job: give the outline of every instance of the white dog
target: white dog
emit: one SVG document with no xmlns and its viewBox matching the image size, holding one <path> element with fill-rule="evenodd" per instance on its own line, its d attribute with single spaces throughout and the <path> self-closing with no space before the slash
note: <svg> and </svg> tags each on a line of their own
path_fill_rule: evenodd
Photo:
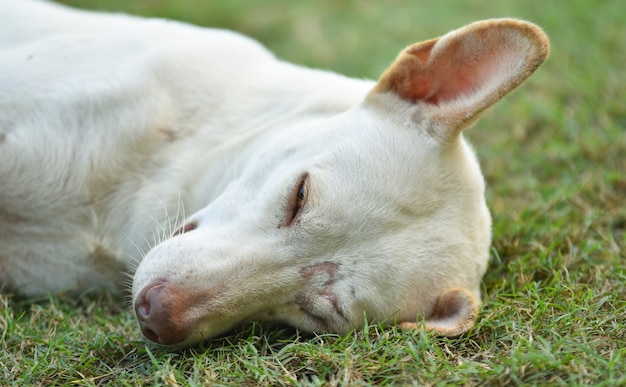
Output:
<svg viewBox="0 0 626 387">
<path fill-rule="evenodd" d="M 145 337 L 163 345 L 189 345 L 224 332 L 248 320 L 284 323 L 312 332 L 345 332 L 369 321 L 396 323 L 405 328 L 425 327 L 443 335 L 458 335 L 473 326 L 480 301 L 480 281 L 486 269 L 491 236 L 490 217 L 484 198 L 484 181 L 477 160 L 461 133 L 487 108 L 528 78 L 549 54 L 547 36 L 535 25 L 517 20 L 501 19 L 478 22 L 405 49 L 377 83 L 296 66 L 277 59 L 256 42 L 232 32 L 194 27 L 176 22 L 85 12 L 32 0 L 4 0 L 0 7 L 0 286 L 26 295 L 95 288 L 123 289 L 121 273 L 134 271 L 132 294 L 135 311 Z"/>
</svg>

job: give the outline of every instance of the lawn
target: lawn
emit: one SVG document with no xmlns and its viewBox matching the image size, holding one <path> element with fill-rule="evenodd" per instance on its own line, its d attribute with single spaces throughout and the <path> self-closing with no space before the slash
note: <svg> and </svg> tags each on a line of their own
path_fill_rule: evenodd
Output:
<svg viewBox="0 0 626 387">
<path fill-rule="evenodd" d="M 484 304 L 477 325 L 465 336 L 444 339 L 421 331 L 408 332 L 374 325 L 345 335 L 310 336 L 290 329 L 249 326 L 232 335 L 189 350 L 171 351 L 144 342 L 126 301 L 104 295 L 98 298 L 26 300 L 10 295 L 0 295 L 0 385 L 290 385 L 517 385 L 626 385 L 626 24 L 623 20 L 626 8 L 623 1 L 486 1 L 337 1 L 149 0 L 130 2 L 123 0 L 63 0 L 80 7 L 173 18 L 203 25 L 234 29 L 260 40 L 281 58 L 304 65 L 330 69 L 356 77 L 376 78 L 406 44 L 428 39 L 478 19 L 507 16 L 531 20 L 542 26 L 551 38 L 552 57 L 526 84 L 491 110 L 466 134 L 477 150 L 488 184 L 488 200 L 494 219 L 494 239 L 489 270 L 483 281 Z"/>
</svg>

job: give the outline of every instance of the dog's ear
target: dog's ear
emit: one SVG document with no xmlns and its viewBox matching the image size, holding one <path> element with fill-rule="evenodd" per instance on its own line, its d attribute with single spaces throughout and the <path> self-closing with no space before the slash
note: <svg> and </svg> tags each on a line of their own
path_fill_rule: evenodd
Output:
<svg viewBox="0 0 626 387">
<path fill-rule="evenodd" d="M 433 331 L 439 335 L 453 337 L 460 335 L 468 331 L 475 323 L 477 316 L 480 303 L 471 293 L 466 290 L 458 288 L 452 288 L 440 295 L 437 300 L 432 313 L 425 321 L 425 328 Z M 416 329 L 420 326 L 415 322 L 404 322 L 399 324 L 400 329 Z"/>
<path fill-rule="evenodd" d="M 381 78 L 368 97 L 368 101 L 381 94 L 392 93 L 404 100 L 423 105 L 412 119 L 419 120 L 428 120 L 428 130 L 431 135 L 445 141 L 453 138 L 476 119 L 478 114 L 507 94 L 531 75 L 545 60 L 549 53 L 549 41 L 543 31 L 534 24 L 514 19 L 495 19 L 474 23 L 435 39 L 415 44 L 405 49 Z"/>
</svg>

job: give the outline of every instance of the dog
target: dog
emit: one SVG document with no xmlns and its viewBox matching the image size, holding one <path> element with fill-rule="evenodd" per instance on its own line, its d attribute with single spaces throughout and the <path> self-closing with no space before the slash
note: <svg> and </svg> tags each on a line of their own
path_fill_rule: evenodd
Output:
<svg viewBox="0 0 626 387">
<path fill-rule="evenodd" d="M 281 61 L 254 40 L 230 31 L 196 27 L 178 22 L 82 11 L 37 0 L 13 0 L 0 3 L 0 194 L 0 283 L 4 290 L 29 295 L 102 289 L 123 292 L 126 274 L 132 276 L 132 305 L 145 338 L 165 346 L 188 346 L 222 334 L 248 321 L 287 324 L 308 332 L 344 333 L 370 322 L 393 324 L 406 329 L 426 328 L 446 337 L 466 333 L 475 323 L 481 301 L 480 284 L 487 267 L 491 237 L 491 218 L 484 198 L 485 184 L 476 156 L 461 134 L 482 112 L 522 83 L 546 60 L 550 41 L 537 25 L 514 19 L 496 19 L 477 22 L 404 49 L 377 81 L 358 80 Z"/>
</svg>

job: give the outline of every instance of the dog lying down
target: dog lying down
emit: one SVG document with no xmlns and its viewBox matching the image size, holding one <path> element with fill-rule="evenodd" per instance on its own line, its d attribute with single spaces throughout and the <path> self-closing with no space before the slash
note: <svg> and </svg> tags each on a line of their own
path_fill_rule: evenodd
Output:
<svg viewBox="0 0 626 387">
<path fill-rule="evenodd" d="M 480 303 L 480 281 L 486 269 L 491 236 L 484 181 L 477 160 L 461 133 L 487 108 L 527 79 L 548 56 L 549 40 L 537 26 L 520 20 L 498 19 L 478 22 L 404 49 L 377 82 L 349 78 L 280 61 L 253 40 L 229 31 L 195 27 L 177 22 L 86 12 L 33 0 L 7 0 L 0 3 L 0 139 L 0 283 L 4 290 L 29 295 L 94 289 L 124 290 L 124 273 L 132 275 L 132 304 L 145 338 L 162 345 L 185 346 L 219 335 L 248 321 L 287 324 L 309 332 L 346 332 L 369 322 L 386 322 L 410 329 L 424 327 L 447 337 L 462 334 L 474 325 Z"/>
</svg>

